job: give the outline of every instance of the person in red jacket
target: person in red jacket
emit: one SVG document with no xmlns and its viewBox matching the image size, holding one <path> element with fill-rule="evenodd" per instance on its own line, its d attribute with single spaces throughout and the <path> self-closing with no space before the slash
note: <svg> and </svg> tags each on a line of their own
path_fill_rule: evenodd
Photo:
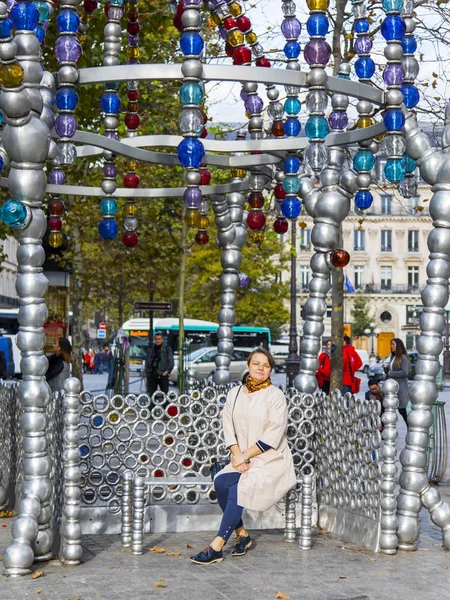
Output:
<svg viewBox="0 0 450 600">
<path fill-rule="evenodd" d="M 359 355 L 351 344 L 351 340 L 348 336 L 344 336 L 343 357 L 343 393 L 352 392 L 356 393 L 355 387 L 355 383 L 357 379 L 356 374 L 358 370 L 362 365 L 362 361 Z"/>
<path fill-rule="evenodd" d="M 316 373 L 316 378 L 320 389 L 327 394 L 331 393 L 330 392 L 330 386 L 331 364 L 331 360 L 330 356 L 332 351 L 332 347 L 333 345 L 331 340 L 329 340 L 326 345 L 326 350 L 321 353 L 318 358 L 319 362 L 319 367 Z"/>
</svg>

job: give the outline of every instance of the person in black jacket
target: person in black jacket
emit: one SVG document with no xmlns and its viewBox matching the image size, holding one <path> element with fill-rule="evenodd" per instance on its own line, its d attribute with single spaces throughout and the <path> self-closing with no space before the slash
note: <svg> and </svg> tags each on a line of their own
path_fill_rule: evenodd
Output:
<svg viewBox="0 0 450 600">
<path fill-rule="evenodd" d="M 162 333 L 156 333 L 155 338 L 155 343 L 150 349 L 146 357 L 145 372 L 147 384 L 147 394 L 152 395 L 158 388 L 167 395 L 169 387 L 169 376 L 174 366 L 173 354 L 172 350 L 168 345 L 164 343 L 164 339 Z"/>
<path fill-rule="evenodd" d="M 71 355 L 72 348 L 70 343 L 65 337 L 60 337 L 53 347 L 54 353 L 48 356 L 49 365 L 46 374 L 46 379 L 53 392 L 63 390 L 64 381 L 70 376 L 70 363 L 72 362 Z"/>
</svg>

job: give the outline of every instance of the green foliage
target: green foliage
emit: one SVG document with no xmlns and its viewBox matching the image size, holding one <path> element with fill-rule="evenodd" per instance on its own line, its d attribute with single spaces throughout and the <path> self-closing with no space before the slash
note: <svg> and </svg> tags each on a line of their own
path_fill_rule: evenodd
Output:
<svg viewBox="0 0 450 600">
<path fill-rule="evenodd" d="M 353 318 L 352 335 L 357 337 L 365 335 L 364 330 L 370 327 L 370 325 L 372 318 L 368 301 L 366 296 L 361 295 L 357 295 L 353 306 L 351 310 L 351 314 Z"/>
</svg>

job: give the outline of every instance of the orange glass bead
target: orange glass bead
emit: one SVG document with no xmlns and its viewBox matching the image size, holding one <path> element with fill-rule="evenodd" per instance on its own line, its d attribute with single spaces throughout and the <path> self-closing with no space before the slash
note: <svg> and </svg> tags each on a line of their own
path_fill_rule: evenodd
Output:
<svg viewBox="0 0 450 600">
<path fill-rule="evenodd" d="M 284 135 L 284 125 L 283 121 L 274 121 L 272 127 L 272 132 L 275 137 L 280 137 Z"/>
<path fill-rule="evenodd" d="M 50 246 L 56 248 L 60 246 L 63 242 L 63 235 L 59 232 L 50 232 L 48 240 Z"/>
<path fill-rule="evenodd" d="M 342 268 L 346 266 L 349 263 L 350 259 L 350 255 L 346 250 L 342 249 L 337 249 L 331 253 L 331 260 L 332 264 L 336 267 Z"/>
<path fill-rule="evenodd" d="M 137 213 L 137 205 L 134 203 L 126 203 L 124 207 L 124 212 L 125 216 L 135 216 Z"/>
<path fill-rule="evenodd" d="M 329 5 L 329 0 L 307 0 L 307 5 L 310 11 L 325 11 L 328 9 Z"/>
<path fill-rule="evenodd" d="M 126 162 L 126 170 L 129 171 L 137 171 L 137 170 L 139 166 L 139 162 L 135 160 L 129 160 L 127 161 Z"/>
<path fill-rule="evenodd" d="M 370 126 L 374 123 L 372 118 L 365 116 L 363 116 L 359 118 L 357 122 L 357 127 L 360 128 L 365 128 Z"/>
<path fill-rule="evenodd" d="M 9 88 L 17 87 L 21 85 L 23 81 L 24 73 L 23 68 L 17 63 L 3 64 L 0 69 L 0 78 L 4 87 Z"/>
<path fill-rule="evenodd" d="M 255 243 L 261 243 L 265 240 L 265 235 L 263 231 L 249 231 L 248 234 L 248 238 L 250 242 Z"/>
<path fill-rule="evenodd" d="M 200 218 L 198 228 L 204 230 L 202 229 L 207 229 L 209 225 L 209 218 L 205 215 L 200 215 Z"/>
<path fill-rule="evenodd" d="M 245 178 L 246 174 L 246 171 L 242 169 L 231 169 L 231 177 L 234 178 L 241 178 L 241 179 Z"/>
<path fill-rule="evenodd" d="M 127 47 L 126 51 L 126 55 L 128 59 L 136 59 L 140 57 L 141 56 L 141 52 L 139 47 Z"/>
<path fill-rule="evenodd" d="M 196 210 L 192 209 L 188 209 L 186 212 L 184 219 L 186 225 L 190 227 L 198 227 L 200 223 L 200 213 Z"/>
<path fill-rule="evenodd" d="M 248 201 L 249 205 L 253 208 L 263 208 L 264 204 L 264 197 L 262 193 L 260 192 L 251 192 L 248 197 Z"/>
<path fill-rule="evenodd" d="M 207 244 L 209 240 L 209 236 L 207 231 L 203 230 L 198 230 L 195 237 L 195 242 L 199 245 L 205 245 Z"/>
</svg>

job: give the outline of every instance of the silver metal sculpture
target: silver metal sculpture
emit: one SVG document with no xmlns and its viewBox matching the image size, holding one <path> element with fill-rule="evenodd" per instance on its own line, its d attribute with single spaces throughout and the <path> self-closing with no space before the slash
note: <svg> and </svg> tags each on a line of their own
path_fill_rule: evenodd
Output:
<svg viewBox="0 0 450 600">
<path fill-rule="evenodd" d="M 309 550 L 312 545 L 312 479 L 311 475 L 304 475 L 302 479 L 301 525 L 299 541 L 299 547 L 304 550 Z"/>
<path fill-rule="evenodd" d="M 132 495 L 133 515 L 131 542 L 131 550 L 133 555 L 138 555 L 143 554 L 143 536 L 144 514 L 144 479 L 140 477 L 135 477 Z"/>
<path fill-rule="evenodd" d="M 296 505 L 297 495 L 295 490 L 291 490 L 286 494 L 285 501 L 285 525 L 284 540 L 287 542 L 294 542 L 296 538 Z"/>
<path fill-rule="evenodd" d="M 133 512 L 132 505 L 132 474 L 128 471 L 123 474 L 122 481 L 122 500 L 121 509 L 122 513 L 121 524 L 121 543 L 123 547 L 131 547 L 132 531 L 132 516 Z"/>
</svg>

